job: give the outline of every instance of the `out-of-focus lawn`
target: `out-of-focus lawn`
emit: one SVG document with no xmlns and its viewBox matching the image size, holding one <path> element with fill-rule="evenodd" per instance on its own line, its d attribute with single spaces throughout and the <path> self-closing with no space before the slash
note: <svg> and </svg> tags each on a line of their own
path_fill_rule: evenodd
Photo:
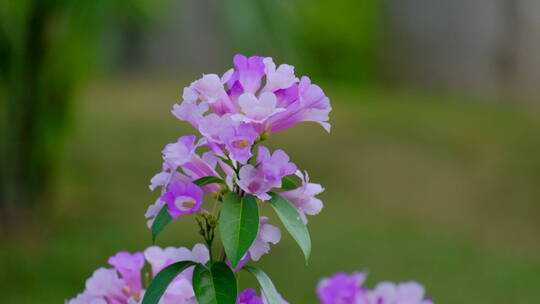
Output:
<svg viewBox="0 0 540 304">
<path fill-rule="evenodd" d="M 327 187 L 324 196 L 325 208 L 319 216 L 311 217 L 309 224 L 313 241 L 313 253 L 310 263 L 306 268 L 299 250 L 286 233 L 260 264 L 271 275 L 282 294 L 293 304 L 315 303 L 314 289 L 318 279 L 335 271 L 368 269 L 370 273 L 369 286 L 382 279 L 397 281 L 415 279 L 423 282 L 437 303 L 540 304 L 540 124 L 539 113 L 507 103 L 427 96 L 411 93 L 391 93 L 376 89 L 339 89 L 324 85 L 334 105 L 332 134 L 328 135 L 321 128 L 311 124 L 304 124 L 272 138 L 268 145 L 285 148 L 299 167 L 310 171 L 312 180 Z M 85 280 L 98 266 L 105 266 L 107 258 L 119 250 L 141 250 L 152 242 L 142 214 L 157 195 L 147 189 L 148 179 L 160 168 L 160 151 L 164 145 L 182 135 L 195 133 L 184 123 L 177 120 L 168 112 L 187 81 L 165 81 L 161 79 L 132 79 L 120 81 L 102 81 L 85 89 L 78 104 L 72 132 L 60 173 L 59 192 L 53 203 L 40 211 L 47 220 L 38 226 L 40 232 L 15 241 L 2 241 L 0 249 L 0 285 L 2 289 L 2 303 L 59 303 L 83 290 Z M 197 240 L 194 220 L 183 218 L 169 226 L 157 242 L 161 245 L 193 245 Z M 243 285 L 253 282 L 242 275 Z"/>
</svg>

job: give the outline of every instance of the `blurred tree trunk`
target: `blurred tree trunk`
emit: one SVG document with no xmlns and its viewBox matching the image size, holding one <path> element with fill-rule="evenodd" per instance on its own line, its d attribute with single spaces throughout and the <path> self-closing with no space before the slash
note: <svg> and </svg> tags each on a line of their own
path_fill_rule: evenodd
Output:
<svg viewBox="0 0 540 304">
<path fill-rule="evenodd" d="M 45 103 L 47 95 L 52 92 L 40 89 L 47 49 L 46 42 L 48 25 L 54 12 L 54 7 L 47 1 L 34 0 L 29 3 L 25 27 L 18 43 L 14 43 L 6 53 L 7 57 L 4 67 L 5 90 L 4 123 L 2 130 L 3 145 L 2 158 L 2 189 L 0 193 L 0 204 L 3 227 L 9 232 L 19 225 L 18 220 L 24 220 L 19 216 L 26 210 L 40 199 L 46 197 L 45 193 L 50 179 L 51 165 L 54 161 L 54 155 L 49 147 L 57 144 L 61 134 L 53 137 L 47 137 L 43 132 L 48 128 L 42 124 L 52 117 L 63 119 L 64 109 L 67 102 L 66 94 L 56 94 L 55 107 L 48 107 Z M 50 139 L 54 142 L 45 142 Z"/>
</svg>

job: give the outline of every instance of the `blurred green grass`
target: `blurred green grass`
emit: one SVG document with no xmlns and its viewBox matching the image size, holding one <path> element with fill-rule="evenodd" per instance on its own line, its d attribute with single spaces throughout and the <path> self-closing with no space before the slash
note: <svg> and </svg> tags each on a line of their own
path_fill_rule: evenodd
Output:
<svg viewBox="0 0 540 304">
<path fill-rule="evenodd" d="M 414 279 L 423 282 L 437 303 L 540 303 L 540 261 L 540 118 L 537 110 L 498 100 L 441 96 L 434 94 L 389 91 L 377 88 L 348 88 L 329 83 L 323 86 L 333 101 L 332 132 L 329 136 L 317 125 L 303 124 L 271 139 L 269 146 L 284 148 L 300 168 L 309 170 L 312 180 L 325 186 L 323 213 L 309 219 L 313 242 L 313 257 L 306 268 L 299 250 L 287 234 L 260 263 L 269 273 L 284 296 L 292 303 L 316 303 L 314 292 L 317 280 L 336 271 L 370 270 L 369 286 L 380 280 L 398 281 Z M 30 225 L 39 231 L 16 240 L 3 240 L 0 246 L 0 281 L 4 303 L 59 303 L 83 290 L 85 280 L 96 267 L 105 266 L 107 258 L 119 250 L 141 250 L 152 243 L 142 215 L 156 196 L 147 189 L 149 178 L 160 169 L 160 149 L 180 136 L 195 132 L 168 113 L 188 80 L 134 77 L 129 79 L 105 79 L 85 88 L 79 102 L 75 121 L 59 175 L 58 192 L 54 201 L 36 211 L 42 222 Z M 194 221 L 186 218 L 173 223 L 157 240 L 160 245 L 192 246 L 197 240 Z M 243 274 L 242 285 L 253 283 Z"/>
</svg>

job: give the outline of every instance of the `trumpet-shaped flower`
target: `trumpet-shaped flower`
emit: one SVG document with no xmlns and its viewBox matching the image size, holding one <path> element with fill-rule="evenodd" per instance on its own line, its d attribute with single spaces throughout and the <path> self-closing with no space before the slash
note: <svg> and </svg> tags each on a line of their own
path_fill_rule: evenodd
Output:
<svg viewBox="0 0 540 304">
<path fill-rule="evenodd" d="M 256 168 L 251 165 L 245 165 L 240 169 L 239 174 L 239 179 L 237 183 L 240 188 L 246 192 L 252 194 L 256 196 L 262 200 L 268 200 L 272 197 L 267 193 L 271 189 L 275 187 L 279 187 L 280 181 L 273 179 L 269 179 L 266 175 L 264 171 L 260 166 Z"/>
<path fill-rule="evenodd" d="M 310 183 L 309 180 L 309 176 L 307 172 L 303 174 L 299 171 L 297 171 L 296 174 L 302 181 L 302 185 L 298 188 L 286 191 L 280 192 L 280 195 L 287 199 L 295 205 L 300 213 L 304 222 L 307 223 L 307 219 L 306 214 L 310 215 L 314 215 L 319 213 L 323 209 L 323 204 L 321 200 L 315 197 L 324 191 L 324 189 L 320 184 Z"/>
<path fill-rule="evenodd" d="M 142 289 L 141 280 L 141 271 L 144 265 L 144 258 L 143 253 L 139 252 L 132 254 L 126 251 L 122 251 L 113 256 L 109 258 L 108 262 L 112 266 L 120 273 L 125 282 L 124 291 L 128 296 L 136 297 L 140 295 Z"/>
<path fill-rule="evenodd" d="M 251 148 L 255 140 L 259 135 L 252 125 L 242 123 L 238 125 L 229 127 L 224 129 L 220 137 L 226 148 L 230 153 L 232 159 L 241 163 L 245 164 L 252 155 Z"/>
<path fill-rule="evenodd" d="M 269 253 L 270 247 L 270 243 L 277 244 L 281 239 L 281 232 L 279 228 L 268 223 L 268 217 L 262 216 L 260 219 L 260 225 L 259 232 L 255 240 L 252 245 L 248 251 L 252 260 L 257 261 L 265 254 Z"/>
<path fill-rule="evenodd" d="M 205 113 L 207 112 L 209 108 L 208 103 L 204 102 L 197 104 L 196 99 L 194 100 L 184 100 L 180 105 L 176 104 L 173 107 L 172 114 L 179 119 L 185 121 L 189 122 L 193 127 L 198 128 L 200 121 Z"/>
<path fill-rule="evenodd" d="M 219 76 L 215 74 L 206 74 L 200 79 L 191 84 L 191 88 L 198 94 L 200 100 L 208 103 L 210 107 L 216 114 L 221 115 L 228 113 L 233 113 L 237 111 L 235 106 L 227 94 L 224 88 L 224 84 Z"/>
<path fill-rule="evenodd" d="M 168 204 L 168 212 L 174 219 L 184 214 L 190 214 L 195 213 L 201 210 L 203 192 L 200 187 L 192 183 L 175 182 L 169 185 L 168 192 L 167 192 L 161 196 L 161 200 Z"/>
<path fill-rule="evenodd" d="M 335 274 L 331 277 L 322 279 L 317 286 L 317 296 L 319 297 L 321 304 L 369 304 L 367 301 L 367 294 L 365 289 L 361 287 L 362 283 L 365 281 L 367 274 L 363 272 L 355 272 L 350 275 L 341 272 Z"/>
<path fill-rule="evenodd" d="M 249 123 L 263 123 L 272 116 L 280 112 L 285 111 L 285 108 L 277 108 L 277 99 L 273 92 L 264 92 L 257 98 L 254 94 L 250 93 L 245 93 L 239 96 L 238 102 L 240 106 L 241 110 L 243 114 L 234 114 L 232 117 L 233 120 Z"/>
<path fill-rule="evenodd" d="M 234 56 L 233 60 L 235 69 L 235 71 L 232 75 L 228 81 L 229 87 L 233 87 L 236 81 L 241 86 L 244 92 L 252 93 L 255 94 L 260 87 L 262 78 L 265 73 L 265 66 L 263 61 L 263 57 L 253 56 L 248 58 L 240 54 Z"/>
<path fill-rule="evenodd" d="M 281 185 L 281 179 L 288 175 L 294 174 L 296 171 L 296 165 L 290 161 L 289 157 L 282 149 L 276 150 L 272 155 L 266 146 L 259 146 L 258 149 L 257 163 L 259 164 L 262 170 L 267 178 L 273 180 L 278 181 L 278 187 L 282 186 Z"/>
<path fill-rule="evenodd" d="M 332 109 L 329 100 L 319 86 L 312 84 L 309 78 L 305 76 L 300 80 L 298 87 L 298 99 L 288 105 L 285 111 L 272 116 L 266 123 L 266 127 L 270 134 L 279 132 L 285 129 L 293 126 L 300 122 L 307 121 L 318 122 L 328 133 L 330 130 L 329 117 L 329 113 Z"/>
<path fill-rule="evenodd" d="M 263 91 L 275 91 L 281 89 L 286 89 L 290 87 L 297 82 L 298 82 L 298 78 L 294 75 L 294 67 L 286 64 L 281 64 L 276 70 L 276 66 L 271 57 L 268 57 L 263 60 L 265 67 L 266 80 L 266 84 Z"/>
<path fill-rule="evenodd" d="M 195 136 L 184 136 L 180 137 L 176 143 L 167 144 L 162 151 L 163 157 L 166 164 L 170 169 L 175 169 L 181 166 L 190 160 L 194 154 L 196 148 L 195 141 Z"/>
<path fill-rule="evenodd" d="M 397 284 L 390 282 L 382 282 L 377 285 L 374 290 L 369 293 L 370 304 L 431 304 L 434 302 L 430 299 L 425 299 L 425 291 L 423 286 L 416 282 L 412 281 L 413 282 L 406 282 Z"/>
<path fill-rule="evenodd" d="M 191 251 L 185 247 L 170 247 L 162 248 L 155 246 L 148 247 L 144 252 L 144 256 L 152 268 L 152 274 L 155 275 L 165 267 L 173 263 L 180 261 L 193 261 L 205 264 L 209 259 L 209 250 L 202 244 L 196 244 Z"/>
</svg>

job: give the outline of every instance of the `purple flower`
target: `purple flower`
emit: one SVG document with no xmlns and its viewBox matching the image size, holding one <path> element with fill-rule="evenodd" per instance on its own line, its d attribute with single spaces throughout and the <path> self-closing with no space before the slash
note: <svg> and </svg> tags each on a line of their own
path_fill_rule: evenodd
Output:
<svg viewBox="0 0 540 304">
<path fill-rule="evenodd" d="M 416 282 L 413 281 L 396 284 L 391 282 L 382 282 L 377 285 L 374 290 L 369 292 L 370 304 L 431 304 L 434 302 L 430 299 L 424 299 L 425 291 L 423 286 Z"/>
<path fill-rule="evenodd" d="M 199 128 L 199 132 L 209 141 L 216 143 L 223 143 L 220 137 L 224 130 L 232 126 L 234 126 L 239 123 L 232 120 L 230 115 L 219 116 L 215 114 L 209 114 L 200 120 Z"/>
<path fill-rule="evenodd" d="M 252 245 L 248 251 L 252 260 L 257 261 L 265 254 L 269 253 L 270 247 L 270 243 L 276 245 L 281 239 L 281 233 L 279 228 L 267 223 L 269 217 L 262 216 L 260 219 L 260 226 L 258 234 L 255 240 Z"/>
<path fill-rule="evenodd" d="M 255 131 L 254 127 L 251 125 L 242 123 L 238 125 L 229 127 L 224 129 L 220 137 L 226 148 L 230 153 L 232 159 L 241 163 L 245 164 L 252 155 L 251 148 L 255 140 L 259 135 L 259 133 Z"/>
<path fill-rule="evenodd" d="M 286 111 L 277 114 L 273 116 L 266 122 L 267 128 L 270 134 L 278 132 L 295 125 L 300 122 L 305 121 L 311 121 L 319 123 L 326 131 L 330 132 L 330 125 L 327 121 L 329 120 L 329 113 L 332 109 L 329 100 L 319 86 L 312 84 L 309 78 L 305 76 L 299 81 L 298 90 L 299 98 L 287 106 Z"/>
<path fill-rule="evenodd" d="M 251 93 L 245 93 L 239 96 L 238 102 L 241 109 L 242 114 L 234 114 L 232 117 L 233 120 L 238 121 L 249 123 L 263 123 L 272 116 L 280 112 L 286 111 L 284 108 L 276 108 L 277 100 L 275 95 L 271 92 L 263 92 L 258 98 Z"/>
<path fill-rule="evenodd" d="M 224 84 L 218 75 L 214 74 L 206 74 L 200 79 L 191 84 L 193 91 L 197 92 L 199 97 L 203 102 L 207 102 L 212 110 L 217 114 L 222 115 L 226 113 L 235 113 L 237 110 L 235 106 L 227 94 L 224 88 Z"/>
<path fill-rule="evenodd" d="M 150 230 L 152 226 L 155 219 L 155 218 L 165 204 L 166 203 L 160 199 L 162 198 L 158 198 L 155 202 L 155 203 L 149 206 L 145 214 L 145 218 L 147 219 L 147 225 Z"/>
<path fill-rule="evenodd" d="M 296 206 L 300 213 L 304 222 L 307 223 L 307 219 L 306 214 L 310 215 L 314 215 L 319 213 L 323 209 L 323 204 L 321 200 L 315 197 L 317 195 L 323 192 L 324 188 L 320 184 L 310 183 L 308 173 L 303 174 L 297 170 L 296 175 L 302 179 L 302 185 L 296 189 L 280 192 L 282 196 L 291 202 Z"/>
<path fill-rule="evenodd" d="M 240 169 L 239 174 L 239 179 L 237 183 L 240 188 L 246 192 L 254 195 L 264 201 L 271 198 L 267 192 L 272 188 L 280 186 L 280 181 L 273 179 L 269 179 L 261 166 L 256 168 L 251 165 L 245 165 Z"/>
<path fill-rule="evenodd" d="M 228 81 L 228 85 L 230 88 L 233 87 L 236 81 L 242 86 L 244 92 L 255 93 L 259 89 L 261 84 L 261 80 L 265 73 L 265 66 L 263 62 L 263 57 L 253 56 L 248 58 L 243 55 L 238 54 L 234 56 L 233 60 L 235 68 L 235 72 L 233 73 L 231 77 Z"/>
<path fill-rule="evenodd" d="M 114 269 L 98 268 L 86 282 L 86 289 L 74 299 L 67 301 L 68 304 L 119 304 L 128 303 L 128 296 L 123 291 L 125 284 L 124 280 L 119 277 L 117 272 Z"/>
<path fill-rule="evenodd" d="M 164 249 L 154 246 L 148 248 L 142 253 L 130 254 L 126 252 L 120 252 L 109 259 L 109 263 L 117 269 L 98 268 L 86 282 L 86 289 L 76 297 L 65 303 L 72 304 L 133 304 L 140 303 L 144 294 L 141 285 L 141 270 L 146 259 L 152 267 L 152 276 L 156 275 L 160 270 L 174 262 L 188 260 L 205 264 L 209 259 L 209 252 L 203 244 L 196 244 L 191 251 L 184 247 L 177 248 L 169 247 Z M 161 304 L 197 304 L 191 282 L 193 268 L 191 267 L 179 274 L 169 285 L 159 302 Z"/>
<path fill-rule="evenodd" d="M 161 248 L 157 246 L 151 246 L 144 251 L 144 256 L 151 266 L 152 272 L 154 276 L 165 267 L 173 263 L 180 261 L 193 261 L 201 263 L 206 263 L 209 259 L 209 253 L 207 248 L 202 244 L 196 244 L 191 251 L 185 247 L 179 247 L 177 248 L 173 247 Z"/>
<path fill-rule="evenodd" d="M 192 183 L 175 182 L 169 185 L 168 192 L 161 196 L 161 200 L 162 200 L 169 205 L 168 211 L 173 218 L 177 218 L 183 214 L 192 214 L 201 210 L 203 192 L 200 187 Z"/>
<path fill-rule="evenodd" d="M 256 290 L 249 288 L 238 294 L 237 300 L 237 304 L 267 304 L 267 302 L 264 296 L 260 296 L 260 297 L 256 295 Z M 290 304 L 282 298 L 281 299 L 281 303 L 284 304 Z"/>
<path fill-rule="evenodd" d="M 277 181 L 277 187 L 281 187 L 281 179 L 288 175 L 294 174 L 296 171 L 296 164 L 289 162 L 290 158 L 283 150 L 276 150 L 272 155 L 266 146 L 259 146 L 258 149 L 257 163 L 259 163 L 262 170 L 267 178 Z"/>
<path fill-rule="evenodd" d="M 203 116 L 209 109 L 208 103 L 204 102 L 197 104 L 197 102 L 193 100 L 184 100 L 180 105 L 176 104 L 173 107 L 172 114 L 179 119 L 185 121 L 189 122 L 193 127 L 197 128 L 199 127 L 199 123 Z"/>
<path fill-rule="evenodd" d="M 322 279 L 317 286 L 317 294 L 322 304 L 368 304 L 367 300 L 366 291 L 361 286 L 365 279 L 367 274 L 363 272 L 355 272 L 350 275 L 341 272 L 335 274 L 331 277 Z"/>
<path fill-rule="evenodd" d="M 163 156 L 166 164 L 169 168 L 174 169 L 181 166 L 190 160 L 194 154 L 196 148 L 195 141 L 196 140 L 195 136 L 184 136 L 180 137 L 176 143 L 167 144 L 162 151 Z"/>
<path fill-rule="evenodd" d="M 249 288 L 238 294 L 237 300 L 236 304 L 264 304 L 262 298 L 256 295 L 256 290 Z"/>
<path fill-rule="evenodd" d="M 125 251 L 122 251 L 109 258 L 108 263 L 116 269 L 121 275 L 125 282 L 124 293 L 129 296 L 135 297 L 139 296 L 142 289 L 141 280 L 141 271 L 144 265 L 144 257 L 142 252 L 138 252 L 133 254 Z"/>
<path fill-rule="evenodd" d="M 265 66 L 266 80 L 266 84 L 263 91 L 275 91 L 281 89 L 285 89 L 291 87 L 294 83 L 298 82 L 298 78 L 294 74 L 294 67 L 290 65 L 282 64 L 276 69 L 276 66 L 271 57 L 268 57 L 263 60 Z"/>
<path fill-rule="evenodd" d="M 180 173 L 176 171 L 172 172 L 172 173 L 168 171 L 163 171 L 159 173 L 158 173 L 152 177 L 150 183 L 149 187 L 151 191 L 154 191 L 157 187 L 161 187 L 166 190 L 168 184 L 177 181 L 190 182 L 190 178 L 181 173 Z"/>
<path fill-rule="evenodd" d="M 191 178 L 190 182 L 197 179 L 208 176 L 214 176 L 219 177 L 218 173 L 215 169 L 217 163 L 217 159 L 211 151 L 205 152 L 200 158 L 198 155 L 194 155 L 190 161 L 184 164 L 182 168 L 185 173 Z M 202 187 L 203 191 L 208 194 L 212 194 L 218 192 L 221 188 L 221 186 L 216 184 L 211 184 Z"/>
</svg>

